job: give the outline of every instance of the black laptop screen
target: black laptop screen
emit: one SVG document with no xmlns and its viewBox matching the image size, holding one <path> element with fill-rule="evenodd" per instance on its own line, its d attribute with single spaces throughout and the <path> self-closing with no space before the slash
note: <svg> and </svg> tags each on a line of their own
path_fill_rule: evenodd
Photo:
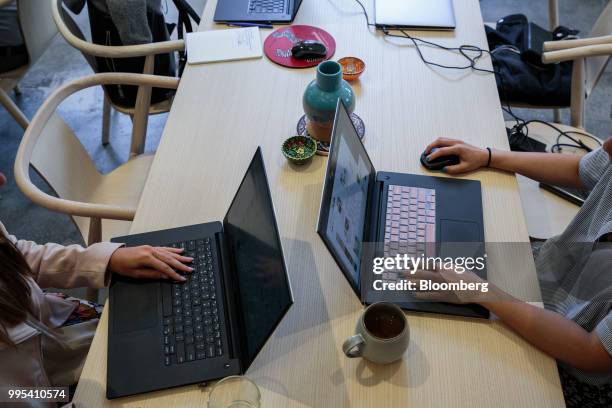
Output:
<svg viewBox="0 0 612 408">
<path fill-rule="evenodd" d="M 369 193 L 375 178 L 375 170 L 363 146 L 358 137 L 350 117 L 343 104 L 339 100 L 333 131 L 333 135 L 319 217 L 318 231 L 330 251 L 356 292 L 360 292 L 360 279 L 361 261 L 365 229 L 365 220 Z"/>
<path fill-rule="evenodd" d="M 241 319 L 243 323 L 244 362 L 244 370 L 250 365 L 285 313 L 293 302 L 267 179 L 260 149 L 258 149 L 227 213 L 224 223 L 224 228 L 227 241 L 234 259 Z"/>
</svg>

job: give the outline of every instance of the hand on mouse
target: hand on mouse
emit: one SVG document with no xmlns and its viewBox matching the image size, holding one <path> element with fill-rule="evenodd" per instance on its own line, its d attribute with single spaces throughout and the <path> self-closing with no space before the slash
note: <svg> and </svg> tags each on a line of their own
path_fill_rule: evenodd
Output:
<svg viewBox="0 0 612 408">
<path fill-rule="evenodd" d="M 459 164 L 445 167 L 443 171 L 449 174 L 458 174 L 476 170 L 487 165 L 489 154 L 487 150 L 476 147 L 459 140 L 444 138 L 439 138 L 428 145 L 425 151 L 428 155 L 426 160 L 433 160 L 439 157 L 453 155 L 458 156 L 460 160 Z M 438 149 L 434 152 L 430 151 L 435 148 Z"/>
<path fill-rule="evenodd" d="M 108 269 L 113 272 L 121 275 L 133 278 L 152 279 L 172 279 L 178 281 L 184 281 L 187 280 L 173 269 L 185 272 L 192 272 L 194 269 L 184 264 L 192 262 L 193 258 L 181 256 L 183 249 L 177 248 L 143 246 L 136 247 L 126 247 L 117 249 L 111 257 L 108 265 Z"/>
</svg>

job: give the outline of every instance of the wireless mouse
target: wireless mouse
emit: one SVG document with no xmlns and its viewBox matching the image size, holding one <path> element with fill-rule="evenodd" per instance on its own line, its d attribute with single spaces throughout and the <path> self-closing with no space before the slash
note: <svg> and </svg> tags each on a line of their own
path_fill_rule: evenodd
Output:
<svg viewBox="0 0 612 408">
<path fill-rule="evenodd" d="M 433 148 L 429 154 L 423 152 L 420 158 L 421 164 L 427 169 L 431 171 L 441 171 L 444 167 L 459 164 L 460 160 L 458 156 L 454 155 L 442 156 L 428 162 L 426 159 L 428 155 L 438 150 L 437 148 Z"/>
<path fill-rule="evenodd" d="M 298 41 L 292 48 L 292 53 L 293 57 L 297 59 L 318 58 L 323 58 L 327 55 L 327 50 L 324 44 L 320 42 L 312 40 Z"/>
</svg>

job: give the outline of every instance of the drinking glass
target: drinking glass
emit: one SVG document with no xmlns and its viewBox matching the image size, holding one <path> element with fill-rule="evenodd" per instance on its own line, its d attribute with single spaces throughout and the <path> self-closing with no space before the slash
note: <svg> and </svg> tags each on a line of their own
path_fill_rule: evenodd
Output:
<svg viewBox="0 0 612 408">
<path fill-rule="evenodd" d="M 249 379 L 243 376 L 230 376 L 221 380 L 214 385 L 209 395 L 208 408 L 260 408 L 261 394 L 256 384 Z"/>
</svg>

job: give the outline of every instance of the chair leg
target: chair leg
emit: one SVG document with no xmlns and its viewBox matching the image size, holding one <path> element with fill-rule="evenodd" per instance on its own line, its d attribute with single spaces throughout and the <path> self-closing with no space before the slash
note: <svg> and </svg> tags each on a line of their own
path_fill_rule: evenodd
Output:
<svg viewBox="0 0 612 408">
<path fill-rule="evenodd" d="M 2 89 L 0 89 L 0 102 L 23 129 L 27 128 L 29 124 L 29 120 L 27 118 L 15 103 L 11 99 L 6 92 Z"/>
<path fill-rule="evenodd" d="M 152 90 L 151 86 L 144 86 L 142 85 L 138 87 L 136 102 L 134 109 L 133 118 L 132 139 L 130 151 L 130 157 L 134 157 L 143 153 L 145 148 L 146 137 Z M 146 56 L 143 72 L 145 74 L 153 74 L 154 62 L 154 55 L 152 54 Z"/>
<path fill-rule="evenodd" d="M 110 100 L 106 94 L 104 94 L 103 108 L 102 123 L 102 145 L 105 146 L 109 144 L 110 123 L 111 115 L 111 105 Z"/>
<path fill-rule="evenodd" d="M 558 0 L 549 0 L 549 26 L 551 31 L 553 31 L 559 24 L 559 19 Z"/>
<path fill-rule="evenodd" d="M 554 119 L 554 123 L 561 123 L 561 110 L 559 109 L 554 109 L 553 111 Z"/>
<path fill-rule="evenodd" d="M 585 58 L 581 58 L 574 61 L 573 66 L 572 73 L 570 123 L 571 126 L 584 129 L 585 92 Z"/>
<path fill-rule="evenodd" d="M 133 126 L 132 139 L 130 151 L 130 157 L 134 157 L 139 155 L 143 153 L 145 147 L 147 127 L 147 119 L 138 119 L 133 116 Z"/>
</svg>

